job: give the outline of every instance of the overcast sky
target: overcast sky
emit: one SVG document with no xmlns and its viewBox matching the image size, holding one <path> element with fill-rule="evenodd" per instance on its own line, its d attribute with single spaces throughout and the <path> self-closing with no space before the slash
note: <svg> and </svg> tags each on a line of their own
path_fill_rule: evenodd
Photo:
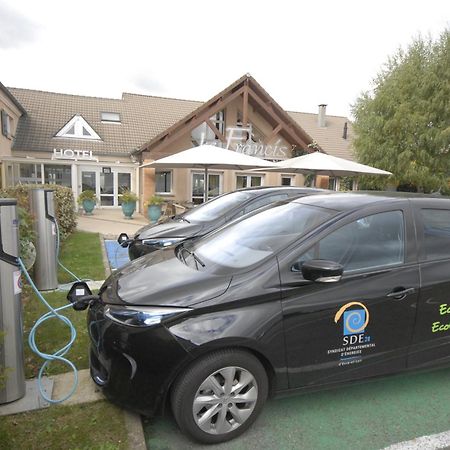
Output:
<svg viewBox="0 0 450 450">
<path fill-rule="evenodd" d="M 0 81 L 7 86 L 95 96 L 120 98 L 122 92 L 129 92 L 206 101 L 245 73 L 250 73 L 285 110 L 316 112 L 318 103 L 328 103 L 327 113 L 335 115 L 349 115 L 351 105 L 362 91 L 370 89 L 372 80 L 390 55 L 420 34 L 436 37 L 450 24 L 450 0 L 388 0 L 357 1 L 341 0 L 303 1 L 187 0 L 141 1 L 89 0 L 64 1 L 38 0 L 0 0 Z"/>
</svg>

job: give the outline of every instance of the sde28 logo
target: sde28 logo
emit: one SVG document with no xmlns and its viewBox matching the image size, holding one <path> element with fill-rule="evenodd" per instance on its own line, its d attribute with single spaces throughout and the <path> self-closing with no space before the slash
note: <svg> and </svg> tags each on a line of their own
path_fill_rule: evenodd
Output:
<svg viewBox="0 0 450 450">
<path fill-rule="evenodd" d="M 359 302 L 349 302 L 340 308 L 335 316 L 334 321 L 336 324 L 342 317 L 343 325 L 343 346 L 367 343 L 371 341 L 371 337 L 365 334 L 365 329 L 369 322 L 369 312 L 365 305 Z M 351 309 L 356 306 L 360 307 L 356 309 Z"/>
</svg>

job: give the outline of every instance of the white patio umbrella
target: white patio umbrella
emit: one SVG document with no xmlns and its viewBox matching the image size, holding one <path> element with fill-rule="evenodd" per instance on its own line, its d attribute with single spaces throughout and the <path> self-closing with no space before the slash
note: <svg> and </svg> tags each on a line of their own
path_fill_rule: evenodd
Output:
<svg viewBox="0 0 450 450">
<path fill-rule="evenodd" d="M 204 201 L 206 201 L 209 186 L 208 179 L 208 170 L 212 168 L 219 169 L 244 170 L 259 168 L 265 168 L 274 167 L 274 163 L 262 159 L 219 147 L 204 144 L 206 145 L 197 146 L 143 165 L 140 167 L 169 168 L 199 168 L 204 169 L 205 175 Z"/>
<path fill-rule="evenodd" d="M 319 152 L 315 152 L 305 155 L 288 159 L 275 163 L 273 167 L 266 170 L 284 172 L 293 172 L 306 174 L 311 173 L 318 175 L 345 176 L 354 176 L 363 174 L 370 175 L 391 175 L 391 173 L 374 167 L 358 163 Z"/>
<path fill-rule="evenodd" d="M 274 164 L 274 167 L 265 170 L 270 171 L 309 174 L 335 176 L 333 177 L 365 175 L 376 175 L 387 176 L 392 174 L 389 172 L 366 165 L 358 163 L 319 152 L 315 152 L 309 154 L 281 161 Z"/>
</svg>

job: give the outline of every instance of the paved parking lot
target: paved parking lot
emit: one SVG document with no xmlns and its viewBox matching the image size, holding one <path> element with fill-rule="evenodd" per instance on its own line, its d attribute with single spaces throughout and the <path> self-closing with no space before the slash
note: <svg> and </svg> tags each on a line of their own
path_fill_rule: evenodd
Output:
<svg viewBox="0 0 450 450">
<path fill-rule="evenodd" d="M 402 375 L 344 388 L 274 400 L 267 403 L 263 412 L 251 429 L 241 437 L 231 442 L 213 447 L 219 449 L 242 450 L 259 448 L 270 449 L 300 449 L 304 450 L 341 449 L 381 449 L 398 442 L 445 431 L 450 429 L 450 368 L 427 373 Z M 155 450 L 208 448 L 191 443 L 179 432 L 172 419 L 164 418 L 143 422 L 148 448 Z M 425 448 L 438 448 L 434 445 Z"/>
</svg>

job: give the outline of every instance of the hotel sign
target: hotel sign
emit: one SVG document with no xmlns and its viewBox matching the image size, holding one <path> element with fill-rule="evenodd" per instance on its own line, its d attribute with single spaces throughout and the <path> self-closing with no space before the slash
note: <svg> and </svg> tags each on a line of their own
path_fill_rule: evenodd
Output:
<svg viewBox="0 0 450 450">
<path fill-rule="evenodd" d="M 52 158 L 54 160 L 72 160 L 76 161 L 80 160 L 93 161 L 97 161 L 99 159 L 93 156 L 92 151 L 88 150 L 82 150 L 62 149 L 58 149 L 54 148 Z"/>
</svg>

